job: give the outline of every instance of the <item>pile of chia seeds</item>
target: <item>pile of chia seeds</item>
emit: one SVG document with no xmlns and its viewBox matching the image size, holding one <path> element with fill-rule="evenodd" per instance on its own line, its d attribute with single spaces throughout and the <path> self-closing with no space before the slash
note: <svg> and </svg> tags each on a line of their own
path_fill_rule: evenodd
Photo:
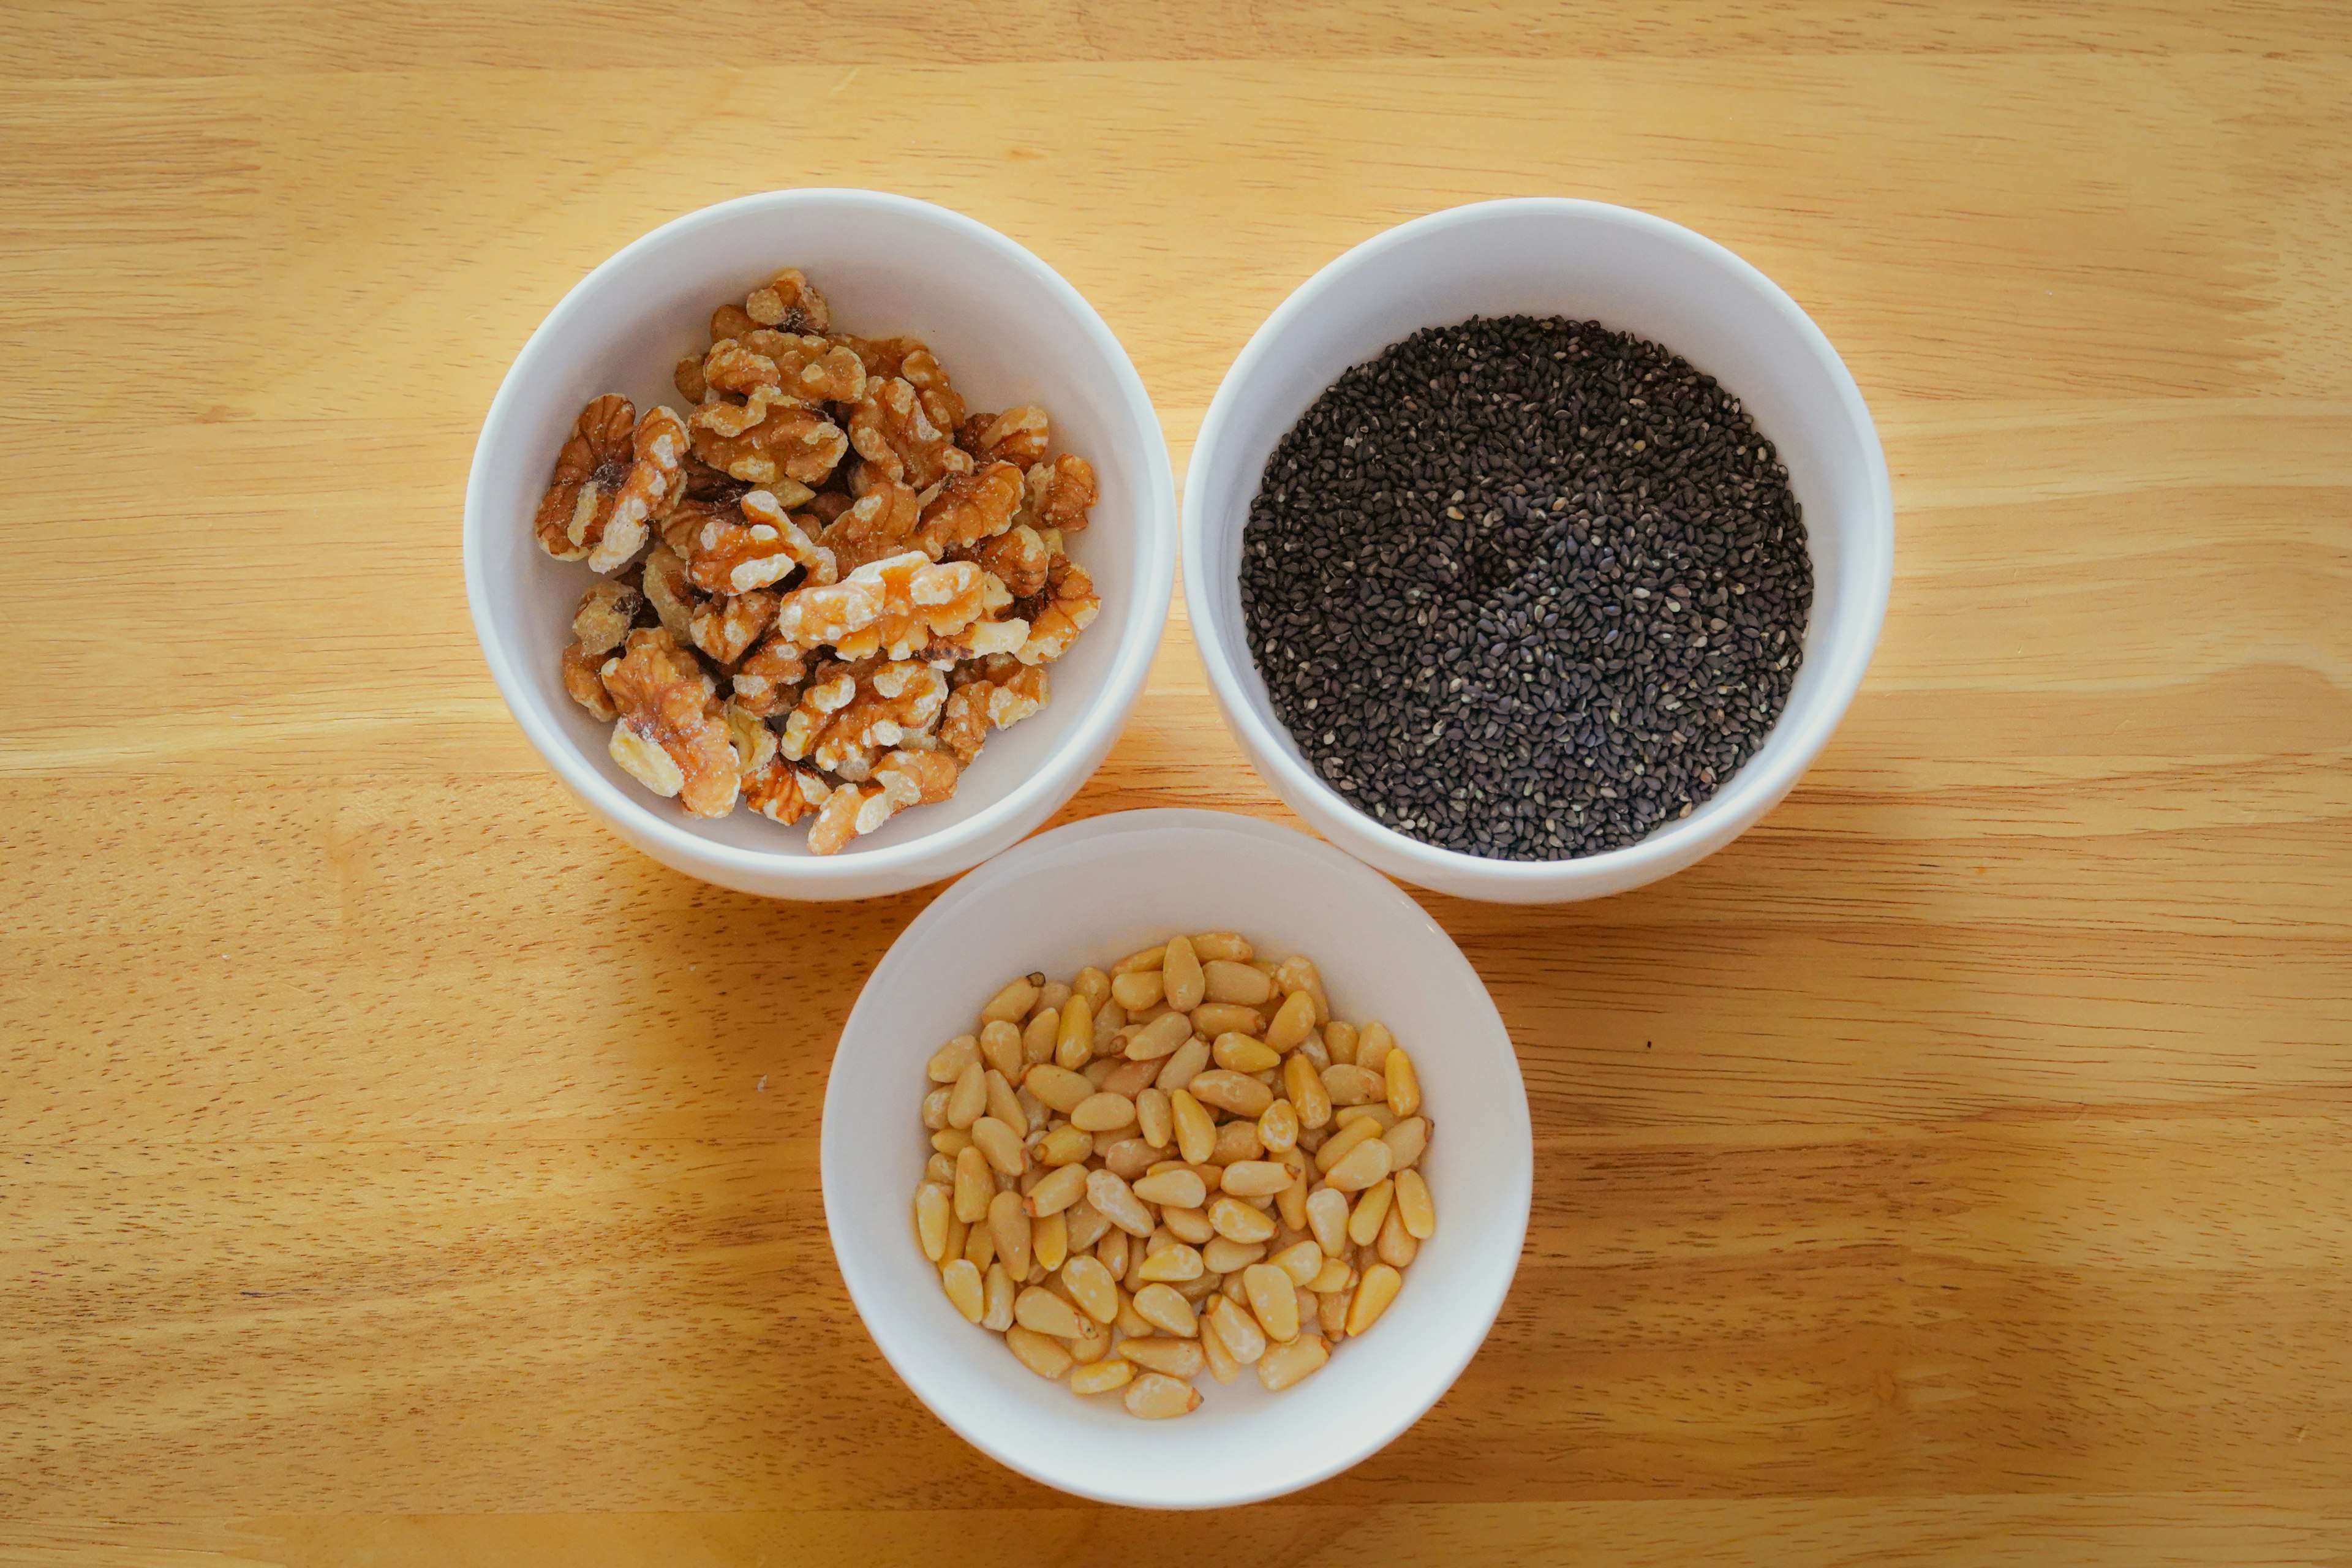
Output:
<svg viewBox="0 0 2352 1568">
<path fill-rule="evenodd" d="M 1243 548 L 1241 593 L 1250 648 L 1281 720 L 1327 782 L 1378 821 L 1418 839 L 1472 855 L 1521 861 L 1569 858 L 1629 845 L 1706 800 L 1758 748 L 1781 710 L 1799 667 L 1813 587 L 1805 532 L 1785 469 L 1731 394 L 1660 345 L 1590 322 L 1509 316 L 1423 330 L 1343 373 L 1274 448 L 1251 510 Z"/>
</svg>

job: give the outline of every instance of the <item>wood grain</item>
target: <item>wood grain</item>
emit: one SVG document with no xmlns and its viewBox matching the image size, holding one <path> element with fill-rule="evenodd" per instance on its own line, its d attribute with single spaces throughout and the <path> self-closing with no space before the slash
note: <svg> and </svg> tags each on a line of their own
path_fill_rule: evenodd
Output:
<svg viewBox="0 0 2352 1568">
<path fill-rule="evenodd" d="M 0 1564 L 1124 1563 L 2352 1563 L 2352 26 L 2337 4 L 1349 4 L 752 5 L 57 3 L 16 7 L 0 62 L 0 616 L 17 634 L 0 740 Z M 1425 899 L 1491 984 L 1522 1051 L 1538 1132 L 1536 1214 L 1515 1294 L 1464 1381 L 1404 1439 L 1333 1482 L 1239 1518 L 1159 1518 L 1076 1505 L 982 1460 L 926 1414 L 874 1355 L 833 1269 L 816 1194 L 816 1120 L 833 1039 L 866 970 L 931 893 L 808 911 L 675 878 L 604 835 L 533 762 L 473 650 L 457 563 L 460 489 L 480 412 L 521 339 L 581 272 L 662 218 L 744 190 L 867 184 L 949 202 L 1031 245 L 1103 309 L 1152 388 L 1180 467 L 1221 372 L 1266 310 L 1331 255 L 1407 216 L 1479 197 L 1551 191 L 1628 202 L 1693 224 L 1765 267 L 1839 343 L 1882 425 L 1901 516 L 1895 604 L 1853 712 L 1796 795 L 1740 843 L 1668 883 L 1594 905 L 1529 911 Z M 1067 816 L 1181 803 L 1287 819 L 1222 731 L 1179 607 L 1135 720 Z"/>
</svg>

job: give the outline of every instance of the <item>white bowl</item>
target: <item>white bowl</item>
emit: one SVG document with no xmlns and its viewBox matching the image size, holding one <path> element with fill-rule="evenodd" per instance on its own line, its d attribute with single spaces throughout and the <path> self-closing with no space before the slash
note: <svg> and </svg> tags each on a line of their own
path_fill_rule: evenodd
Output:
<svg viewBox="0 0 2352 1568">
<path fill-rule="evenodd" d="M 1227 814 L 1160 809 L 1117 814 L 1063 827 L 1025 843 L 956 884 L 908 928 L 872 973 L 839 1041 L 825 1097 L 821 1165 L 827 1223 L 843 1277 L 870 1333 L 899 1377 L 948 1426 L 987 1454 L 1041 1482 L 1100 1500 L 1160 1509 L 1240 1504 L 1296 1490 L 1355 1464 L 1402 1432 L 1454 1383 L 1493 1324 L 1517 1267 L 1529 1213 L 1532 1150 L 1528 1110 L 1512 1045 L 1485 988 L 1453 942 L 1408 896 L 1357 862 L 1300 833 Z M 1336 1010 L 1353 1020 L 1382 1019 L 1414 1054 L 1433 1131 L 1423 1169 L 1441 1219 L 1386 1315 L 1361 1339 L 1342 1340 L 1327 1366 L 1288 1392 L 1269 1396 L 1247 1375 L 1227 1387 L 1202 1375 L 1203 1405 L 1181 1419 L 1144 1423 L 1127 1415 L 1113 1395 L 1083 1399 L 1023 1368 L 998 1339 L 958 1316 L 913 1237 L 910 1203 L 930 1150 L 917 1114 L 929 1058 L 943 1041 L 972 1029 L 977 1010 L 1010 977 L 1041 968 L 1058 979 L 1187 930 L 1239 929 L 1272 955 L 1302 951 L 1318 963 Z"/>
<path fill-rule="evenodd" d="M 1184 489 L 1184 585 L 1192 631 L 1225 718 L 1262 776 L 1294 810 L 1334 842 L 1394 877 L 1461 897 L 1510 902 L 1567 901 L 1620 892 L 1676 871 L 1727 844 L 1779 803 L 1822 749 L 1858 687 L 1877 638 L 1890 588 L 1894 531 L 1889 480 L 1873 422 L 1853 379 L 1823 334 L 1784 291 L 1729 250 L 1680 226 L 1638 211 L 1581 200 L 1531 198 L 1483 203 L 1428 215 L 1359 244 L 1304 283 L 1259 329 L 1225 375 L 1198 434 Z M 1248 649 L 1237 582 L 1244 526 L 1265 463 L 1276 443 L 1342 371 L 1423 327 L 1510 313 L 1587 319 L 1663 343 L 1738 395 L 1787 466 L 1808 531 L 1816 585 L 1804 660 L 1785 710 L 1763 746 L 1704 805 L 1629 847 L 1573 859 L 1537 863 L 1489 859 L 1437 847 L 1399 833 L 1363 813 L 1318 776 L 1276 714 Z"/>
<path fill-rule="evenodd" d="M 798 900 L 887 894 L 959 873 L 1020 839 L 1065 803 L 1107 754 L 1141 687 L 1164 624 L 1172 588 L 1175 540 L 1172 485 L 1162 433 L 1143 385 L 1116 337 L 1076 289 L 1025 248 L 972 219 L 928 203 L 863 190 L 804 189 L 747 196 L 697 211 L 657 228 L 597 267 L 557 305 L 519 353 L 484 421 L 467 489 L 463 558 L 475 627 L 498 687 L 526 734 L 554 772 L 625 840 L 673 868 L 739 890 Z M 1103 598 L 1099 618 L 1051 670 L 1052 700 L 1045 711 L 992 737 L 950 801 L 910 810 L 831 858 L 810 854 L 803 835 L 743 808 L 716 822 L 691 818 L 624 773 L 607 755 L 608 732 L 562 691 L 558 659 L 575 605 L 592 578 L 583 565 L 551 561 L 535 546 L 530 524 L 560 447 L 588 398 L 617 390 L 639 406 L 683 404 L 669 377 L 681 354 L 706 342 L 709 313 L 786 265 L 802 267 L 827 295 L 842 329 L 870 336 L 916 335 L 929 343 L 975 410 L 1038 403 L 1053 416 L 1055 447 L 1089 458 L 1102 492 L 1088 531 L 1073 537 L 1072 554 L 1090 572 Z"/>
</svg>

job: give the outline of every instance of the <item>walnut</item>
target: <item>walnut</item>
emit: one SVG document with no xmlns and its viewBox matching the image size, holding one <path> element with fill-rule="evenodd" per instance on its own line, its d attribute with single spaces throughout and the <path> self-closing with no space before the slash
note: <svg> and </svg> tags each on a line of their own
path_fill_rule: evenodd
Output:
<svg viewBox="0 0 2352 1568">
<path fill-rule="evenodd" d="M 686 402 L 691 405 L 699 405 L 709 398 L 710 391 L 704 371 L 704 356 L 691 354 L 679 358 L 674 369 L 673 384 Z"/>
<path fill-rule="evenodd" d="M 806 504 L 805 510 L 822 524 L 828 527 L 853 507 L 859 495 L 832 489 L 816 492 Z"/>
<path fill-rule="evenodd" d="M 911 651 L 910 656 L 939 668 L 948 668 L 963 662 L 990 656 L 1017 653 L 1028 642 L 1029 622 L 1020 618 L 1000 619 L 984 616 L 957 633 L 934 638 Z"/>
<path fill-rule="evenodd" d="M 903 355 L 897 374 L 914 387 L 919 402 L 931 424 L 942 432 L 954 433 L 967 417 L 964 401 L 953 389 L 947 373 L 928 347 L 918 344 Z"/>
<path fill-rule="evenodd" d="M 954 689 L 947 698 L 937 730 L 937 740 L 968 766 L 979 753 L 990 728 L 1003 729 L 1043 710 L 1050 699 L 1050 684 L 1045 668 L 1023 666 L 1009 656 L 997 655 L 958 671 Z"/>
<path fill-rule="evenodd" d="M 952 475 L 944 481 L 936 498 L 926 508 L 912 543 L 934 560 L 955 549 L 1000 534 L 1010 527 L 1024 496 L 1022 472 L 1011 463 L 992 463 L 973 473 Z"/>
<path fill-rule="evenodd" d="M 974 415 L 959 426 L 958 443 L 979 461 L 1009 461 L 1025 473 L 1043 458 L 1050 443 L 1050 422 L 1045 409 L 1034 405 L 1021 405 L 997 415 Z"/>
<path fill-rule="evenodd" d="M 616 763 L 656 795 L 678 798 L 688 814 L 708 817 L 726 816 L 734 806 L 740 782 L 738 761 L 730 742 L 723 708 L 711 679 L 693 655 L 664 627 L 633 631 L 624 654 L 604 666 L 603 681 L 620 714 L 608 749 Z"/>
<path fill-rule="evenodd" d="M 1045 542 L 1035 530 L 1024 524 L 949 552 L 950 559 L 972 561 L 995 576 L 1016 600 L 1035 595 L 1046 585 L 1051 555 Z"/>
<path fill-rule="evenodd" d="M 724 709 L 730 744 L 735 752 L 740 781 L 746 785 L 778 755 L 777 735 L 761 715 L 754 714 L 733 702 L 728 702 Z"/>
<path fill-rule="evenodd" d="M 573 544 L 587 547 L 587 565 L 600 573 L 611 573 L 634 559 L 646 544 L 652 525 L 667 516 L 680 496 L 684 480 L 681 466 L 689 447 L 685 425 L 667 406 L 656 406 L 636 424 L 633 444 L 633 461 L 608 512 L 599 506 L 592 516 L 576 511 L 568 534 Z"/>
<path fill-rule="evenodd" d="M 903 481 L 919 491 L 930 488 L 952 472 L 970 472 L 973 459 L 932 421 L 919 400 L 916 388 L 905 379 L 894 377 L 868 383 L 866 396 L 851 410 L 848 439 L 859 455 L 877 465 L 887 478 Z"/>
<path fill-rule="evenodd" d="M 1055 555 L 1049 564 L 1047 584 L 1042 592 L 1014 605 L 1015 611 L 1029 623 L 1028 637 L 1016 655 L 1024 665 L 1040 665 L 1063 657 L 1078 635 L 1097 617 L 1101 605 L 1087 574 L 1066 555 Z"/>
<path fill-rule="evenodd" d="M 736 665 L 772 624 L 780 595 L 765 590 L 753 590 L 738 595 L 714 598 L 698 606 L 690 618 L 690 634 L 695 646 L 722 665 Z"/>
<path fill-rule="evenodd" d="M 792 332 L 824 332 L 830 324 L 830 306 L 799 269 L 787 268 L 777 271 L 767 284 L 751 291 L 745 300 L 744 312 L 759 324 Z"/>
<path fill-rule="evenodd" d="M 823 414 L 763 389 L 755 389 L 743 405 L 721 401 L 704 404 L 691 416 L 695 455 L 737 479 L 767 486 L 785 478 L 811 486 L 823 484 L 848 448 L 845 433 Z"/>
<path fill-rule="evenodd" d="M 1041 532 L 1050 529 L 1069 532 L 1081 531 L 1088 523 L 1087 512 L 1098 497 L 1094 469 L 1086 459 L 1066 452 L 1049 463 L 1040 463 L 1027 471 L 1025 498 L 1021 521 L 1036 526 Z"/>
<path fill-rule="evenodd" d="M 896 480 L 862 476 L 870 485 L 822 532 L 822 545 L 835 555 L 840 571 L 847 573 L 883 558 L 905 552 L 920 520 L 921 510 L 915 490 Z"/>
<path fill-rule="evenodd" d="M 562 682 L 568 694 L 597 720 L 609 722 L 617 718 L 618 711 L 602 679 L 601 668 L 606 661 L 604 650 L 593 650 L 576 643 L 566 647 L 562 656 L 561 669 Z"/>
<path fill-rule="evenodd" d="M 603 654 L 621 645 L 646 602 L 638 587 L 616 579 L 602 579 L 591 584 L 577 608 L 571 626 L 575 638 L 584 654 Z"/>
<path fill-rule="evenodd" d="M 869 339 L 836 332 L 828 334 L 832 342 L 849 349 L 859 357 L 869 377 L 883 379 L 900 376 L 907 354 L 924 350 L 926 346 L 920 340 L 910 338 Z"/>
<path fill-rule="evenodd" d="M 918 790 L 918 804 L 935 804 L 953 797 L 963 764 L 949 752 L 934 748 L 906 748 L 887 752 L 875 763 L 872 776 L 877 783 L 887 783 L 892 774 L 902 774 L 913 781 Z"/>
<path fill-rule="evenodd" d="M 754 810 L 787 826 L 817 811 L 836 787 L 815 770 L 798 766 L 776 755 L 742 779 L 743 796 Z"/>
<path fill-rule="evenodd" d="M 780 744 L 782 754 L 793 762 L 807 760 L 822 769 L 849 778 L 864 778 L 877 754 L 898 747 L 909 736 L 927 731 L 939 717 L 948 696 L 947 679 L 928 665 L 914 660 L 829 665 L 806 689 L 784 723 Z"/>
<path fill-rule="evenodd" d="M 625 398 L 607 394 L 588 403 L 575 421 L 574 432 L 560 450 L 551 483 L 534 518 L 534 532 L 542 550 L 558 560 L 585 560 L 590 547 L 583 542 L 592 525 L 600 535 L 634 463 L 632 438 L 635 425 L 635 408 Z"/>
<path fill-rule="evenodd" d="M 772 636 L 740 662 L 731 679 L 736 706 L 756 716 L 772 717 L 793 707 L 809 673 L 805 653 L 784 639 Z"/>
<path fill-rule="evenodd" d="M 866 374 L 862 362 L 852 350 L 817 336 L 800 336 L 757 328 L 740 339 L 720 340 L 708 353 L 702 367 L 706 385 L 725 394 L 744 395 L 761 388 L 812 406 L 829 402 L 855 403 L 864 395 Z"/>
<path fill-rule="evenodd" d="M 855 837 L 877 830 L 899 811 L 919 800 L 919 785 L 906 774 L 895 774 L 869 784 L 845 784 L 832 791 L 809 830 L 808 844 L 813 852 L 821 856 L 837 853 Z"/>
<path fill-rule="evenodd" d="M 991 612 L 1010 604 L 1010 596 L 984 570 L 971 563 L 933 563 L 915 551 L 862 565 L 837 584 L 802 588 L 786 595 L 778 615 L 778 634 L 803 649 L 830 645 L 849 659 L 884 653 L 893 659 L 905 658 L 935 638 L 951 637 Z"/>
<path fill-rule="evenodd" d="M 686 560 L 665 544 L 657 544 L 647 557 L 644 566 L 642 582 L 645 597 L 656 613 L 660 625 L 682 641 L 691 640 L 691 621 L 702 597 L 692 588 Z"/>
<path fill-rule="evenodd" d="M 762 326 L 739 305 L 730 303 L 721 305 L 715 309 L 709 320 L 709 338 L 714 343 L 724 339 L 740 339 Z"/>
<path fill-rule="evenodd" d="M 703 461 L 690 452 L 681 466 L 685 479 L 683 494 L 687 501 L 708 501 L 724 504 L 737 500 L 752 487 L 746 481 L 739 480 Z M 787 507 L 797 505 L 803 498 L 787 497 L 780 489 L 777 493 Z M 805 488 L 793 486 L 794 490 Z"/>
<path fill-rule="evenodd" d="M 809 567 L 812 582 L 829 582 L 836 576 L 833 555 L 815 543 L 797 522 L 786 515 L 769 492 L 756 489 L 743 498 L 731 517 L 724 514 L 709 517 L 690 540 L 688 576 L 694 587 L 713 594 L 744 594 L 779 582 L 801 566 Z"/>
</svg>

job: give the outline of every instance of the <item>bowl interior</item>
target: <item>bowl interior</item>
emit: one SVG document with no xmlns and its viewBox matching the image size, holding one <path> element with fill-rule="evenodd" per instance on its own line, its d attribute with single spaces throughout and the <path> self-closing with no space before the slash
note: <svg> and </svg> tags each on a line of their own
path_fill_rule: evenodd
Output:
<svg viewBox="0 0 2352 1568">
<path fill-rule="evenodd" d="M 1037 837 L 968 876 L 910 926 L 872 976 L 844 1033 L 830 1079 L 824 1121 L 823 1179 L 829 1224 L 843 1272 L 869 1331 L 899 1373 L 932 1410 L 979 1447 L 1035 1479 L 1089 1497 L 1157 1507 L 1217 1506 L 1289 1491 L 1352 1464 L 1403 1429 L 1444 1391 L 1482 1341 L 1508 1287 L 1525 1235 L 1531 1181 L 1530 1130 L 1524 1091 L 1508 1037 L 1478 978 L 1442 929 L 1391 884 L 1330 847 L 1289 830 L 1213 813 L 1153 811 L 1102 817 Z M 996 1339 L 957 1316 L 913 1239 L 909 1205 L 929 1150 L 917 1116 L 927 1058 L 945 1040 L 971 1029 L 979 1005 L 1013 975 L 1040 968 L 1057 979 L 1184 931 L 1238 928 L 1272 957 L 1301 950 L 1318 962 L 1339 1016 L 1384 1020 L 1416 1058 L 1434 1132 L 1423 1166 L 1441 1219 L 1383 1321 L 1360 1341 L 1342 1341 L 1328 1367 L 1282 1395 L 1266 1395 L 1248 1373 L 1230 1387 L 1200 1378 L 1206 1403 L 1181 1420 L 1143 1423 L 1127 1415 L 1111 1395 L 1083 1400 L 1024 1370 Z"/>
<path fill-rule="evenodd" d="M 1055 450 L 1076 451 L 1094 464 L 1101 491 L 1088 531 L 1071 537 L 1071 554 L 1092 574 L 1104 602 L 1097 620 L 1051 672 L 1053 700 L 1043 713 L 993 736 L 951 800 L 905 814 L 843 852 L 856 857 L 930 837 L 980 816 L 1038 776 L 1108 689 L 1131 629 L 1156 625 L 1150 560 L 1171 538 L 1154 468 L 1165 461 L 1163 439 L 1129 363 L 1107 329 L 1068 286 L 1013 243 L 941 209 L 863 192 L 785 192 L 710 208 L 657 230 L 611 258 L 559 305 L 520 355 L 483 435 L 467 526 L 488 607 L 485 648 L 535 743 L 575 752 L 588 772 L 573 781 L 607 810 L 759 856 L 810 860 L 802 835 L 743 809 L 716 822 L 690 818 L 625 775 L 607 755 L 608 731 L 564 695 L 557 663 L 577 601 L 593 577 L 582 563 L 551 561 L 534 545 L 529 525 L 559 448 L 585 401 L 606 391 L 688 411 L 670 378 L 677 360 L 707 345 L 709 313 L 786 265 L 801 267 L 828 297 L 839 329 L 866 336 L 916 335 L 929 344 L 975 412 L 1035 402 L 1053 416 Z"/>
<path fill-rule="evenodd" d="M 1866 411 L 1832 347 L 1782 291 L 1728 251 L 1664 220 L 1599 204 L 1534 199 L 1499 202 L 1444 213 L 1390 232 L 1337 261 L 1266 323 L 1227 387 L 1234 400 L 1207 430 L 1189 483 L 1200 490 L 1187 524 L 1199 530 L 1204 582 L 1187 584 L 1208 606 L 1194 637 L 1216 644 L 1241 695 L 1298 773 L 1293 783 L 1387 835 L 1318 779 L 1276 714 L 1248 649 L 1239 595 L 1240 553 L 1250 506 L 1272 448 L 1339 373 L 1418 330 L 1481 315 L 1527 314 L 1591 320 L 1658 342 L 1730 389 L 1780 452 L 1807 526 L 1816 588 L 1802 665 L 1780 724 L 1737 776 L 1689 817 L 1660 827 L 1644 843 L 1706 834 L 1714 816 L 1734 808 L 1738 782 L 1775 772 L 1778 758 L 1816 748 L 1822 736 L 1790 718 L 1825 704 L 1832 724 L 1874 645 L 1887 563 L 1884 467 Z M 1604 858 L 1509 868 L 1534 876 Z M 1428 854 L 1499 868 L 1504 866 L 1421 845 Z"/>
</svg>

